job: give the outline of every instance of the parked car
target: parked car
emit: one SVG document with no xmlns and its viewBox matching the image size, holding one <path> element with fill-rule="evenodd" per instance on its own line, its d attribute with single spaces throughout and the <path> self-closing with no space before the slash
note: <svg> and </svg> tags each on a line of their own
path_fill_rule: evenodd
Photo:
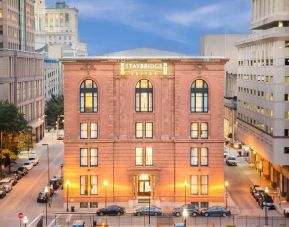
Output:
<svg viewBox="0 0 289 227">
<path fill-rule="evenodd" d="M 120 206 L 114 205 L 110 205 L 112 206 L 109 206 L 105 208 L 98 209 L 96 213 L 98 216 L 109 215 L 119 215 L 117 216 L 125 214 L 125 208 L 124 208 Z"/>
<path fill-rule="evenodd" d="M 229 166 L 237 166 L 237 161 L 235 157 L 233 156 L 228 156 L 226 160 L 226 164 Z"/>
<path fill-rule="evenodd" d="M 229 216 L 231 215 L 231 211 L 227 208 L 218 206 L 215 206 L 201 210 L 201 212 L 200 212 L 202 216 L 207 216 L 205 217 L 212 216 Z"/>
<path fill-rule="evenodd" d="M 2 185 L 5 189 L 6 192 L 10 192 L 12 189 L 12 180 L 8 178 L 5 178 L 1 180 L 0 183 L 0 187 Z"/>
<path fill-rule="evenodd" d="M 181 216 L 182 216 L 183 211 L 185 208 L 188 212 L 189 216 L 197 216 L 199 214 L 199 210 L 198 207 L 197 207 L 192 204 L 187 204 L 180 207 L 176 208 L 173 209 L 173 215 L 178 217 Z"/>
<path fill-rule="evenodd" d="M 150 215 L 149 214 L 153 216 L 158 216 L 162 214 L 161 209 L 157 207 L 153 206 L 151 206 L 149 210 L 149 207 L 144 207 L 137 209 L 132 213 L 136 216 Z"/>
<path fill-rule="evenodd" d="M 59 186 L 59 181 L 57 179 L 53 178 L 51 179 L 50 180 L 50 184 L 53 188 L 53 190 L 57 190 L 58 189 L 60 185 Z"/>
<path fill-rule="evenodd" d="M 15 175 L 17 180 L 19 181 L 23 176 L 23 173 L 17 170 L 14 171 L 14 175 Z"/>
<path fill-rule="evenodd" d="M 265 192 L 263 188 L 261 187 L 256 187 L 253 191 L 253 197 L 254 197 L 256 201 L 258 201 L 258 197 L 260 193 Z"/>
<path fill-rule="evenodd" d="M 261 192 L 258 197 L 258 202 L 259 206 L 263 209 L 265 206 L 268 207 L 269 210 L 272 210 L 276 209 L 275 206 L 274 202 L 271 196 L 264 192 Z"/>
<path fill-rule="evenodd" d="M 58 135 L 57 140 L 63 140 L 64 138 L 64 136 L 59 136 Z"/>
<path fill-rule="evenodd" d="M 28 174 L 28 169 L 26 167 L 22 166 L 23 167 L 19 167 L 18 170 L 19 171 L 23 174 L 23 176 L 27 174 Z"/>
<path fill-rule="evenodd" d="M 228 158 L 226 157 L 230 155 L 230 153 L 228 150 L 224 150 L 224 158 Z"/>
<path fill-rule="evenodd" d="M 253 184 L 251 185 L 250 186 L 250 192 L 252 196 L 254 193 L 254 191 L 256 187 L 261 187 L 258 185 Z"/>
<path fill-rule="evenodd" d="M 4 187 L 5 186 L 0 186 L 0 198 L 4 198 L 6 195 L 6 191 Z"/>
<path fill-rule="evenodd" d="M 289 217 L 289 208 L 284 208 L 283 212 L 284 216 L 285 217 Z"/>
<path fill-rule="evenodd" d="M 85 226 L 85 222 L 82 220 L 75 220 L 72 225 L 72 227 L 84 227 Z"/>
<path fill-rule="evenodd" d="M 31 170 L 33 168 L 33 164 L 29 162 L 25 162 L 23 165 L 23 167 L 25 167 L 29 170 Z"/>
<path fill-rule="evenodd" d="M 39 159 L 36 155 L 35 157 L 31 157 L 28 159 L 30 163 L 34 166 L 37 166 L 35 165 L 39 164 Z"/>
<path fill-rule="evenodd" d="M 53 179 L 57 179 L 59 185 L 62 185 L 63 183 L 63 177 L 61 176 L 54 176 Z"/>
<path fill-rule="evenodd" d="M 18 182 L 17 176 L 14 174 L 15 175 L 10 175 L 6 177 L 12 180 L 12 184 L 13 186 L 17 184 Z"/>
<path fill-rule="evenodd" d="M 37 198 L 37 202 L 42 203 L 47 203 L 48 202 L 49 196 L 47 192 L 40 192 Z"/>
</svg>

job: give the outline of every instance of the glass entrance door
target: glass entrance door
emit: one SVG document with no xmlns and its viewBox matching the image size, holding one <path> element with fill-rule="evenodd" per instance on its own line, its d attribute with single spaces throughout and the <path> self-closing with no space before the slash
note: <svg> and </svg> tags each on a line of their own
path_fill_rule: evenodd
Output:
<svg viewBox="0 0 289 227">
<path fill-rule="evenodd" d="M 150 196 L 151 194 L 151 189 L 150 180 L 138 180 L 138 196 Z"/>
</svg>

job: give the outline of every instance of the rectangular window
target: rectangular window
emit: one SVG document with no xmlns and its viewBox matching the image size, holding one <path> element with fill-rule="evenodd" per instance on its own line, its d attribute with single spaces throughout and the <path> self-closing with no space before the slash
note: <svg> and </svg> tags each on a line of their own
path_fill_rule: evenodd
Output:
<svg viewBox="0 0 289 227">
<path fill-rule="evenodd" d="M 136 139 L 137 138 L 143 138 L 143 123 L 141 122 L 136 122 L 135 127 L 136 127 L 135 132 Z"/>
<path fill-rule="evenodd" d="M 149 138 L 153 138 L 153 123 L 151 122 L 146 122 L 145 125 L 145 137 L 149 139 Z"/>
<path fill-rule="evenodd" d="M 193 139 L 198 138 L 198 123 L 197 122 L 193 122 L 192 124 L 191 122 L 191 130 L 190 128 L 191 133 L 189 134 L 191 134 L 191 138 Z"/>
<path fill-rule="evenodd" d="M 209 203 L 207 202 L 200 202 L 200 208 L 209 208 Z"/>
<path fill-rule="evenodd" d="M 284 147 L 284 152 L 285 154 L 289 154 L 289 147 Z"/>
<path fill-rule="evenodd" d="M 198 149 L 196 148 L 191 148 L 191 166 L 198 166 Z"/>
<path fill-rule="evenodd" d="M 202 122 L 201 125 L 200 138 L 205 139 L 209 138 L 208 137 L 208 123 L 206 122 Z"/>
<path fill-rule="evenodd" d="M 208 175 L 201 175 L 201 182 L 200 180 L 201 188 L 201 194 L 203 195 L 207 195 L 208 193 Z"/>
<path fill-rule="evenodd" d="M 97 123 L 91 123 L 90 126 L 90 138 L 93 139 L 97 139 L 98 137 L 98 127 Z"/>
<path fill-rule="evenodd" d="M 90 194 L 93 195 L 97 195 L 98 193 L 98 186 L 97 188 L 98 184 L 98 180 L 97 176 L 90 176 L 90 191 L 91 189 Z"/>
<path fill-rule="evenodd" d="M 289 65 L 289 58 L 285 58 L 285 65 Z"/>
<path fill-rule="evenodd" d="M 98 164 L 98 149 L 96 148 L 91 148 L 90 151 L 90 166 L 97 166 Z"/>
<path fill-rule="evenodd" d="M 284 76 L 284 83 L 287 84 L 289 83 L 289 76 Z"/>
<path fill-rule="evenodd" d="M 194 195 L 198 194 L 198 176 L 196 175 L 191 175 L 191 194 L 195 194 Z"/>
<path fill-rule="evenodd" d="M 98 208 L 98 203 L 96 202 L 90 202 L 90 208 Z"/>
<path fill-rule="evenodd" d="M 284 129 L 284 136 L 289 136 L 289 129 Z"/>
<path fill-rule="evenodd" d="M 86 123 L 80 123 L 80 138 L 83 139 L 87 139 L 88 137 L 88 124 Z"/>
<path fill-rule="evenodd" d="M 287 111 L 285 112 L 284 113 L 284 117 L 285 119 L 289 119 L 289 112 Z"/>
<path fill-rule="evenodd" d="M 289 41 L 285 41 L 285 48 L 289 48 Z"/>
<path fill-rule="evenodd" d="M 148 147 L 146 149 L 146 165 L 149 166 L 153 165 L 153 157 L 152 159 L 153 153 L 152 148 Z"/>
<path fill-rule="evenodd" d="M 88 202 L 80 202 L 80 208 L 88 208 Z"/>
<path fill-rule="evenodd" d="M 81 148 L 80 151 L 80 166 L 88 166 L 88 149 L 86 148 Z"/>
<path fill-rule="evenodd" d="M 135 164 L 137 165 L 135 166 L 139 166 L 143 165 L 142 157 L 143 158 L 142 148 L 136 148 L 135 153 L 136 151 L 136 159 L 134 160 L 136 160 Z"/>
<path fill-rule="evenodd" d="M 284 94 L 284 100 L 287 101 L 289 100 L 288 98 L 288 94 Z"/>
<path fill-rule="evenodd" d="M 81 175 L 80 178 L 80 194 L 83 195 L 87 195 L 88 193 L 88 176 L 84 175 Z"/>
<path fill-rule="evenodd" d="M 200 165 L 203 166 L 208 166 L 208 148 L 201 148 L 200 157 L 201 155 L 200 159 L 201 161 Z"/>
</svg>

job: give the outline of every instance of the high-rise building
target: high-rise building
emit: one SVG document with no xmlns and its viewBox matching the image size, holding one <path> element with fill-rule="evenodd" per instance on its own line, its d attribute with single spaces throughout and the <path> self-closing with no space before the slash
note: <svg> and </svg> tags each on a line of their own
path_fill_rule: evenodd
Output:
<svg viewBox="0 0 289 227">
<path fill-rule="evenodd" d="M 18 1 L 0 1 L 0 100 L 7 100 L 11 103 L 15 104 L 19 110 L 23 113 L 25 118 L 29 123 L 35 136 L 34 140 L 37 142 L 43 137 L 44 129 L 44 81 L 43 60 L 43 56 L 34 52 L 34 0 L 20 0 Z"/>
<path fill-rule="evenodd" d="M 225 65 L 225 71 L 224 78 L 225 76 L 224 95 L 224 138 L 229 142 L 234 143 L 236 138 L 235 127 L 237 112 L 237 71 L 238 63 L 237 56 L 238 50 L 235 45 L 235 43 L 247 37 L 247 35 L 239 34 L 223 34 L 219 35 L 206 35 L 201 37 L 201 56 L 223 56 L 228 59 Z"/>
<path fill-rule="evenodd" d="M 55 7 L 50 7 L 46 8 L 45 4 L 45 0 L 35 0 L 35 11 L 36 41 L 35 43 L 36 49 L 41 49 L 44 45 L 53 46 L 57 46 L 57 48 L 51 48 L 47 47 L 48 55 L 59 58 L 66 57 L 87 56 L 87 47 L 85 43 L 81 43 L 79 39 L 78 28 L 78 10 L 75 8 L 71 8 L 63 1 L 57 1 Z M 59 54 L 59 45 L 62 51 Z"/>
<path fill-rule="evenodd" d="M 135 49 L 126 51 L 116 52 L 102 56 L 79 58 L 69 58 L 63 61 L 64 67 L 64 102 L 65 128 L 64 179 L 70 181 L 69 192 L 69 198 L 66 197 L 67 187 L 65 187 L 64 197 L 72 205 L 79 207 L 89 207 L 102 206 L 106 204 L 117 204 L 132 208 L 150 201 L 152 205 L 164 207 L 173 207 L 186 203 L 192 203 L 201 207 L 224 204 L 223 124 L 224 69 L 225 59 L 216 57 L 194 57 L 172 52 L 147 49 Z"/>
<path fill-rule="evenodd" d="M 252 0 L 252 15 L 251 24 L 252 34 L 245 39 L 237 43 L 238 53 L 238 76 L 237 80 L 238 88 L 238 124 L 237 133 L 240 140 L 251 147 L 250 160 L 258 169 L 262 175 L 270 180 L 273 187 L 278 188 L 282 195 L 286 195 L 289 201 L 289 101 L 289 0 Z"/>
<path fill-rule="evenodd" d="M 61 65 L 57 59 L 56 59 L 45 57 L 44 60 L 45 81 L 45 101 L 49 101 L 51 99 L 52 95 L 56 96 L 56 97 L 62 94 L 63 89 L 62 88 L 61 71 Z"/>
</svg>

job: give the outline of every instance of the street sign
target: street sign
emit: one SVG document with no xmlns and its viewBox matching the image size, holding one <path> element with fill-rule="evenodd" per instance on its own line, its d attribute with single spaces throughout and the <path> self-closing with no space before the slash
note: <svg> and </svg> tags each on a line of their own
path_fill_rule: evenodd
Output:
<svg viewBox="0 0 289 227">
<path fill-rule="evenodd" d="M 18 219 L 21 220 L 24 218 L 24 214 L 21 212 L 19 213 L 18 214 Z"/>
</svg>

